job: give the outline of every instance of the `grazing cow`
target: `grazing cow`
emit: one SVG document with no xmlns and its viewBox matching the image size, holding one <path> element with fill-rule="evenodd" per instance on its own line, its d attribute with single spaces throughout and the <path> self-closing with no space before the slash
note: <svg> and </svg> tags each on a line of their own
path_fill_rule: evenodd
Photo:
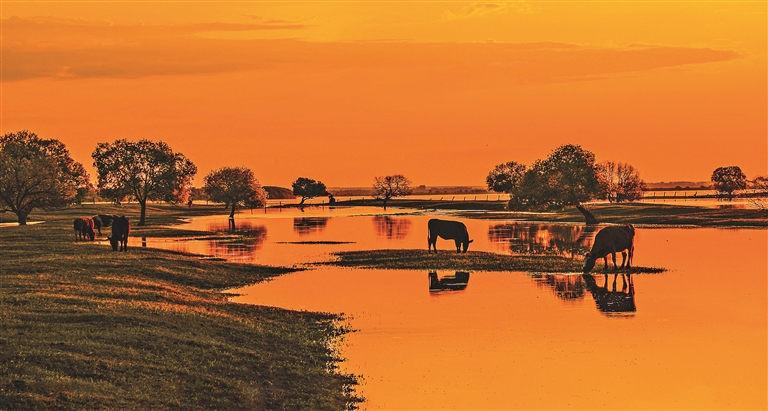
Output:
<svg viewBox="0 0 768 411">
<path fill-rule="evenodd" d="M 468 232 L 465 224 L 457 221 L 434 219 L 430 219 L 428 222 L 428 253 L 434 248 L 436 253 L 436 245 L 437 237 L 448 240 L 453 239 L 455 242 L 457 252 L 462 252 L 461 248 L 463 247 L 463 252 L 466 252 L 470 243 L 475 240 L 469 240 Z"/>
<path fill-rule="evenodd" d="M 124 216 L 113 218 L 112 225 L 112 235 L 107 237 L 114 251 L 118 251 L 118 244 L 119 246 L 119 251 L 127 251 L 127 246 L 130 229 L 130 221 Z"/>
<path fill-rule="evenodd" d="M 94 228 L 94 224 L 93 219 L 89 218 L 76 218 L 73 224 L 75 232 L 76 241 L 81 239 L 85 240 L 89 237 L 92 242 L 95 238 Z"/>
<path fill-rule="evenodd" d="M 630 224 L 622 226 L 611 226 L 601 229 L 596 236 L 591 251 L 586 254 L 583 268 L 583 272 L 587 273 L 594 267 L 595 263 L 598 258 L 603 258 L 605 262 L 605 270 L 608 270 L 608 263 L 607 256 L 611 254 L 615 270 L 618 269 L 616 262 L 616 252 L 622 252 L 622 263 L 621 268 L 624 268 L 626 262 L 626 268 L 630 267 L 634 251 L 633 241 L 635 233 L 634 227 Z M 625 254 L 624 250 L 628 251 Z"/>
<path fill-rule="evenodd" d="M 101 231 L 100 231 L 102 227 L 106 228 L 111 226 L 112 222 L 117 216 L 113 215 L 97 215 L 92 217 L 94 222 L 94 226 L 97 230 L 99 235 L 101 235 Z"/>
</svg>

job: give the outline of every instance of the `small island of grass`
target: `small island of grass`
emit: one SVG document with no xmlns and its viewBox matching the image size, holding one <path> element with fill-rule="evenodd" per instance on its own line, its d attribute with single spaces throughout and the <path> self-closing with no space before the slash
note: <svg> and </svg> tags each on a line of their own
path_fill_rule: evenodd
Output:
<svg viewBox="0 0 768 411">
<path fill-rule="evenodd" d="M 507 255 L 476 251 L 470 251 L 466 253 L 456 253 L 452 251 L 440 251 L 436 253 L 429 253 L 425 250 L 403 249 L 383 249 L 383 250 L 349 251 L 333 253 L 338 259 L 323 264 L 348 267 L 390 269 L 410 269 L 484 271 L 519 271 L 549 273 L 581 273 L 583 264 L 583 260 L 551 255 Z M 634 274 L 659 273 L 667 269 L 651 267 L 633 267 L 629 269 L 611 270 L 609 265 L 609 271 L 593 270 L 592 273 L 627 273 Z"/>
</svg>

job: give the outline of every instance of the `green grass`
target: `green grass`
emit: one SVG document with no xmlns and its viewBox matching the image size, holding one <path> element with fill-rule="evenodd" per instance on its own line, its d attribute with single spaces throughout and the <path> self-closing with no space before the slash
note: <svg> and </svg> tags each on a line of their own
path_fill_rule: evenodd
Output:
<svg viewBox="0 0 768 411">
<path fill-rule="evenodd" d="M 520 271 L 546 273 L 566 273 L 581 272 L 583 264 L 582 259 L 574 259 L 558 256 L 518 255 L 504 255 L 487 252 L 471 251 L 464 253 L 458 253 L 450 251 L 440 251 L 436 253 L 429 253 L 423 250 L 407 249 L 386 249 L 367 251 L 351 251 L 334 253 L 337 259 L 323 264 L 350 267 L 387 269 L 409 269 L 483 271 Z M 632 267 L 629 272 L 633 274 L 648 273 L 658 273 L 667 271 L 663 268 L 645 267 Z M 599 268 L 593 273 L 604 273 Z M 615 272 L 609 269 L 608 273 Z"/>
<path fill-rule="evenodd" d="M 90 242 L 75 243 L 71 225 L 73 217 L 113 211 L 137 219 L 138 207 L 113 208 L 84 206 L 47 213 L 34 213 L 32 219 L 45 219 L 45 224 L 0 228 L 0 309 L 0 409 L 14 410 L 31 409 L 219 409 L 223 410 L 282 409 L 345 409 L 360 401 L 351 390 L 356 384 L 356 377 L 338 372 L 338 355 L 330 348 L 346 332 L 340 317 L 325 313 L 299 312 L 230 302 L 221 290 L 258 282 L 293 270 L 284 268 L 223 263 L 161 250 L 133 247 L 126 253 L 112 252 L 109 247 Z M 152 206 L 148 212 L 148 223 L 166 225 L 176 221 L 185 208 Z M 192 209 L 195 215 L 222 211 L 217 208 L 205 211 Z"/>
</svg>

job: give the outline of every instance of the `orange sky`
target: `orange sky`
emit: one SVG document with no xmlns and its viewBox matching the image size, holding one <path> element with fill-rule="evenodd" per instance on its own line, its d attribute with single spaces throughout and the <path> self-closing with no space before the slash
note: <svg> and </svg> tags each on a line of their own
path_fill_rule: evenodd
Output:
<svg viewBox="0 0 768 411">
<path fill-rule="evenodd" d="M 402 173 L 418 185 L 481 185 L 494 164 L 512 160 L 529 164 L 562 144 L 576 143 L 595 153 L 598 161 L 609 160 L 632 163 L 647 181 L 708 180 L 715 167 L 739 164 L 749 178 L 768 173 L 766 60 L 767 2 L 509 2 L 505 3 L 373 2 L 193 2 L 71 2 L 42 3 L 0 2 L 2 23 L 2 133 L 24 129 L 65 142 L 76 160 L 91 166 L 90 154 L 98 142 L 140 138 L 163 139 L 198 165 L 197 186 L 211 169 L 226 166 L 250 166 L 262 184 L 287 186 L 300 175 L 321 180 L 329 186 L 368 186 L 376 175 Z"/>
</svg>

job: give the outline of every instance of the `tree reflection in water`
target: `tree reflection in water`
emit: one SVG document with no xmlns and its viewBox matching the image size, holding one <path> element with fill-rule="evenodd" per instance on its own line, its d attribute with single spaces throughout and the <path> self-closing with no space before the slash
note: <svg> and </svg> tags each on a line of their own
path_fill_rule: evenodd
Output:
<svg viewBox="0 0 768 411">
<path fill-rule="evenodd" d="M 621 317 L 633 316 L 636 311 L 636 307 L 634 297 L 634 285 L 632 281 L 631 274 L 622 274 L 622 287 L 621 291 L 617 291 L 617 280 L 618 274 L 614 274 L 614 277 L 611 290 L 609 290 L 608 283 L 608 274 L 605 275 L 604 283 L 602 287 L 598 286 L 596 280 L 593 275 L 587 274 L 582 274 L 587 288 L 592 295 L 598 309 L 600 311 L 607 316 L 623 316 Z"/>
<path fill-rule="evenodd" d="M 411 220 L 404 218 L 395 218 L 388 216 L 374 216 L 373 220 L 377 235 L 381 236 L 385 236 L 389 239 L 402 239 L 407 237 L 411 224 Z"/>
<path fill-rule="evenodd" d="M 267 230 L 265 226 L 254 224 L 248 221 L 235 224 L 235 220 L 230 220 L 226 223 L 212 223 L 208 225 L 208 231 L 220 233 L 232 233 L 242 237 L 226 240 L 209 241 L 207 244 L 207 253 L 218 256 L 222 256 L 228 259 L 248 259 L 252 258 L 253 254 L 261 248 L 267 237 Z"/>
<path fill-rule="evenodd" d="M 518 254 L 535 254 L 558 255 L 573 258 L 577 256 L 581 256 L 590 250 L 597 226 L 554 224 L 508 223 L 494 225 L 489 228 L 488 235 L 489 240 L 498 244 L 504 248 Z"/>
<path fill-rule="evenodd" d="M 326 228 L 329 218 L 330 217 L 295 217 L 293 223 L 293 227 L 295 232 L 300 235 L 305 235 L 322 232 Z"/>
<path fill-rule="evenodd" d="M 442 278 L 438 278 L 437 271 L 428 271 L 429 287 L 429 292 L 433 293 L 445 291 L 458 291 L 466 289 L 469 280 L 470 272 L 456 271 L 454 276 L 447 276 Z"/>
<path fill-rule="evenodd" d="M 537 286 L 541 288 L 545 287 L 551 289 L 556 296 L 561 299 L 567 301 L 574 301 L 583 299 L 585 295 L 585 285 L 581 276 L 576 275 L 554 274 L 532 274 L 531 276 L 535 281 Z"/>
</svg>

